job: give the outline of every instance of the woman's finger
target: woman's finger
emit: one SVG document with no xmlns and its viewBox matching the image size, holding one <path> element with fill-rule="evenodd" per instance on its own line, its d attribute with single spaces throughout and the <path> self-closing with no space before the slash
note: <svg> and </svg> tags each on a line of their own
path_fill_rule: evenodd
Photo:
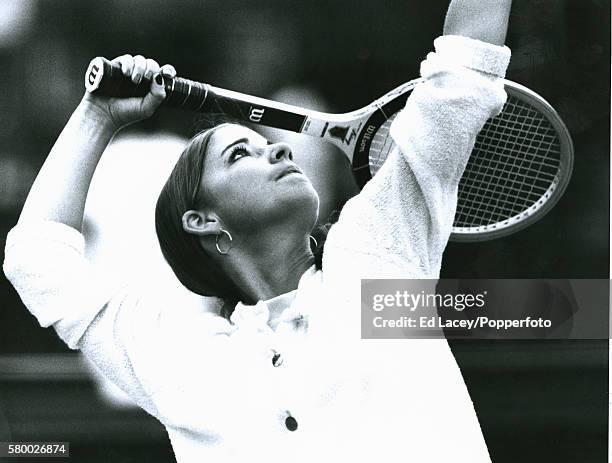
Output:
<svg viewBox="0 0 612 463">
<path fill-rule="evenodd" d="M 141 55 L 135 55 L 134 58 L 134 65 L 131 76 L 131 79 L 134 84 L 139 84 L 142 80 L 144 76 L 146 69 L 146 59 Z"/>
<path fill-rule="evenodd" d="M 151 80 L 155 74 L 156 74 L 160 71 L 160 67 L 158 63 L 154 60 L 150 58 L 146 58 L 146 67 L 145 71 L 144 76 L 143 76 L 145 80 Z"/>
<path fill-rule="evenodd" d="M 118 63 L 120 64 L 123 75 L 127 77 L 131 77 L 134 66 L 134 59 L 130 54 L 126 54 L 116 58 L 111 61 L 113 63 Z"/>
<path fill-rule="evenodd" d="M 174 78 L 176 77 L 177 73 L 174 67 L 170 64 L 166 64 L 161 67 L 161 72 L 165 77 Z"/>
</svg>

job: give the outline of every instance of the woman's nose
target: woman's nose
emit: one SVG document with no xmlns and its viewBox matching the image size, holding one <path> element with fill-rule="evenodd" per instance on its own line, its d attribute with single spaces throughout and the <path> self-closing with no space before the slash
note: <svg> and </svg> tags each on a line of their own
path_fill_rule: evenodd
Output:
<svg viewBox="0 0 612 463">
<path fill-rule="evenodd" d="M 291 151 L 291 147 L 285 143 L 276 143 L 269 146 L 269 152 L 270 162 L 275 163 L 284 160 L 284 159 L 293 160 L 293 155 Z"/>
</svg>

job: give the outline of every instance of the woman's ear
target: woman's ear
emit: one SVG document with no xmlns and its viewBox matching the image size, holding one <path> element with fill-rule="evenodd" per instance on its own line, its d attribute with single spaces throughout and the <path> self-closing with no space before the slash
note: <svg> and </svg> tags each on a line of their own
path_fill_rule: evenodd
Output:
<svg viewBox="0 0 612 463">
<path fill-rule="evenodd" d="M 216 215 L 195 210 L 189 210 L 183 214 L 182 221 L 183 229 L 188 233 L 200 236 L 218 235 L 221 231 L 221 225 L 218 218 Z"/>
</svg>

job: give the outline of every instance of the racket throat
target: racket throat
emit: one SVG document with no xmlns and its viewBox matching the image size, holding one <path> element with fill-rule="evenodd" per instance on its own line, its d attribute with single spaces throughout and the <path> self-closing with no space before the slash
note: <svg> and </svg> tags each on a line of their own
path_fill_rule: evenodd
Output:
<svg viewBox="0 0 612 463">
<path fill-rule="evenodd" d="M 344 153 L 352 163 L 353 155 L 359 134 L 364 121 L 355 122 L 320 120 L 322 119 L 307 118 L 302 127 L 300 132 L 303 134 L 323 139 L 331 143 L 344 152 Z"/>
</svg>

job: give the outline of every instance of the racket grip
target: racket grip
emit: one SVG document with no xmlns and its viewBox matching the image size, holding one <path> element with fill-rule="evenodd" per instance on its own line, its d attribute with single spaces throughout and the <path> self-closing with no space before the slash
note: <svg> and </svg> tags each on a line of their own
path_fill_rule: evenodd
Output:
<svg viewBox="0 0 612 463">
<path fill-rule="evenodd" d="M 122 98 L 131 97 L 141 97 L 147 94 L 150 89 L 150 81 L 144 79 L 138 84 L 134 84 L 129 77 L 123 75 L 120 64 L 111 62 L 103 57 L 96 57 L 90 63 L 85 75 L 85 87 L 88 92 L 105 96 Z M 179 108 L 194 111 L 203 111 L 204 105 L 210 89 L 207 84 L 177 77 L 173 78 L 164 77 L 164 84 L 166 95 L 163 104 L 170 107 Z"/>
<path fill-rule="evenodd" d="M 134 84 L 129 76 L 124 76 L 119 63 L 112 63 L 108 60 L 102 57 L 96 57 L 90 63 L 85 75 L 85 87 L 88 92 L 110 97 L 117 97 L 121 98 L 132 97 L 141 97 L 147 94 L 150 88 L 150 81 L 144 79 L 138 84 Z"/>
</svg>

